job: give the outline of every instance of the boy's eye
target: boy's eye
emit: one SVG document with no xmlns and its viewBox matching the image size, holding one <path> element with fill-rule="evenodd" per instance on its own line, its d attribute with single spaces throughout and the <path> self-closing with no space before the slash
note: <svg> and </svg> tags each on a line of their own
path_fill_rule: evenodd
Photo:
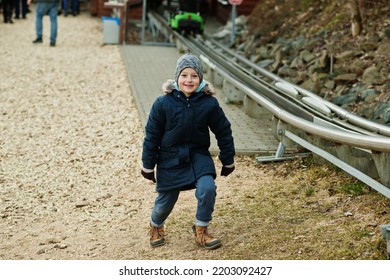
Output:
<svg viewBox="0 0 390 280">
<path fill-rule="evenodd" d="M 198 74 L 194 73 L 196 74 L 189 74 L 184 73 L 180 74 L 180 77 L 185 78 L 190 77 L 191 79 L 195 79 L 199 77 Z"/>
</svg>

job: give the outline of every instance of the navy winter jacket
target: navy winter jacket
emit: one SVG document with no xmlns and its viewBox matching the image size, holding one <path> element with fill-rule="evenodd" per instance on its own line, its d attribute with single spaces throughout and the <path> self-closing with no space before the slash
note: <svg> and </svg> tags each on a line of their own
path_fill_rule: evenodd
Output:
<svg viewBox="0 0 390 280">
<path fill-rule="evenodd" d="M 211 175 L 216 179 L 216 172 L 214 163 L 209 151 L 210 143 L 210 136 L 209 129 L 214 133 L 220 150 L 219 157 L 222 164 L 226 166 L 234 163 L 235 152 L 231 126 L 216 98 L 212 96 L 214 90 L 208 82 L 202 90 L 187 97 L 182 92 L 177 90 L 172 80 L 168 80 L 163 86 L 164 95 L 158 97 L 152 106 L 145 129 L 145 137 L 143 145 L 142 160 L 144 168 L 153 169 L 157 166 L 157 180 L 156 191 L 161 192 L 179 188 L 184 189 L 193 188 L 196 180 L 205 175 Z"/>
</svg>

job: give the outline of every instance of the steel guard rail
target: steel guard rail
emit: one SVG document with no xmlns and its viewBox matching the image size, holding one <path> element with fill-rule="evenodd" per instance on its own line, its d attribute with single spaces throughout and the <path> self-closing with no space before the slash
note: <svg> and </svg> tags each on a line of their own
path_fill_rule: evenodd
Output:
<svg viewBox="0 0 390 280">
<path fill-rule="evenodd" d="M 344 144 L 364 149 L 372 150 L 380 152 L 390 152 L 390 137 L 373 136 L 337 130 L 326 127 L 322 127 L 318 125 L 298 117 L 278 107 L 269 100 L 263 97 L 253 90 L 235 79 L 228 73 L 221 69 L 211 62 L 205 56 L 201 55 L 200 57 L 204 63 L 205 63 L 214 70 L 218 72 L 226 78 L 235 86 L 247 94 L 251 99 L 271 112 L 277 118 L 287 123 L 308 133 L 319 136 L 324 139 L 333 141 L 337 143 Z M 384 129 L 379 124 L 378 129 Z M 358 117 L 355 121 L 361 120 Z"/>
</svg>

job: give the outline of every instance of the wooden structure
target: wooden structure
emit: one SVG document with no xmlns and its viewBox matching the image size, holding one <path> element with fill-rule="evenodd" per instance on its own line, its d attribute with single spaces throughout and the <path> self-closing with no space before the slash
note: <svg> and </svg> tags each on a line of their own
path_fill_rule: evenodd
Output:
<svg viewBox="0 0 390 280">
<path fill-rule="evenodd" d="M 91 14 L 94 16 L 100 17 L 107 16 L 111 16 L 112 10 L 112 8 L 106 7 L 104 7 L 104 0 L 91 0 L 90 11 L 91 9 Z"/>
</svg>

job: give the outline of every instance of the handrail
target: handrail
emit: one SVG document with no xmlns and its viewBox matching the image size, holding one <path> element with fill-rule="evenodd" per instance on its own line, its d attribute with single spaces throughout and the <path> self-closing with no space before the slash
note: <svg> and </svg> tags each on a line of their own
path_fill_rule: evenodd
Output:
<svg viewBox="0 0 390 280">
<path fill-rule="evenodd" d="M 345 144 L 364 149 L 373 150 L 383 152 L 390 152 L 390 137 L 382 137 L 360 134 L 355 133 L 357 132 L 348 132 L 320 126 L 304 119 L 296 116 L 282 109 L 281 109 L 269 100 L 263 97 L 249 87 L 233 78 L 231 75 L 220 68 L 215 64 L 211 64 L 207 58 L 202 55 L 200 57 L 203 62 L 207 64 L 226 78 L 235 86 L 247 94 L 252 99 L 260 105 L 270 111 L 273 115 L 289 124 L 293 125 L 293 126 L 303 130 L 308 133 L 317 135 L 325 139 L 333 141 L 337 143 Z"/>
</svg>

